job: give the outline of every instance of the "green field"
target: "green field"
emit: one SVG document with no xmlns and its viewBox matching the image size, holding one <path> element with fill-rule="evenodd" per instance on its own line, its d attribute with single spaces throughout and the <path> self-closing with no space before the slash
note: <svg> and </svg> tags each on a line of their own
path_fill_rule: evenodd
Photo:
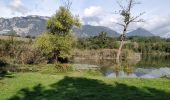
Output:
<svg viewBox="0 0 170 100">
<path fill-rule="evenodd" d="M 95 76 L 88 74 L 84 74 L 80 72 L 73 72 L 71 73 L 67 73 L 67 75 L 58 74 L 52 75 L 52 74 L 30 73 L 23 73 L 11 74 L 1 75 L 0 82 L 0 100 L 169 100 L 170 98 L 170 79 L 138 79 L 140 78 L 135 79 L 113 78 L 108 78 L 101 76 Z"/>
</svg>

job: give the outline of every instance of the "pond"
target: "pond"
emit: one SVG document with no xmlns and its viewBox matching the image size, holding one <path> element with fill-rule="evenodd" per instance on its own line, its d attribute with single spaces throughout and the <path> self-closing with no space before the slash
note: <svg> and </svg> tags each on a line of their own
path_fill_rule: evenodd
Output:
<svg viewBox="0 0 170 100">
<path fill-rule="evenodd" d="M 138 61 L 134 60 L 127 60 L 122 62 L 122 66 L 116 66 L 115 64 L 115 60 L 113 59 L 101 59 L 97 60 L 93 59 L 74 59 L 72 62 L 75 68 L 80 70 L 83 69 L 96 69 L 100 71 L 104 76 L 109 77 L 122 77 L 135 78 L 139 77 L 144 78 L 152 78 L 169 77 L 170 79 L 170 55 L 162 56 L 154 55 L 156 56 L 150 55 L 142 55 L 141 58 L 142 59 Z"/>
</svg>

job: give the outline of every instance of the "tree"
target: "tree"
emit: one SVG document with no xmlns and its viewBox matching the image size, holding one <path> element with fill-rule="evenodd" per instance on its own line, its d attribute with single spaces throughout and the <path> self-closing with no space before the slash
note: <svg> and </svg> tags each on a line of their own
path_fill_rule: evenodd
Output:
<svg viewBox="0 0 170 100">
<path fill-rule="evenodd" d="M 121 9 L 119 12 L 120 16 L 123 17 L 123 23 L 117 23 L 123 27 L 123 29 L 120 39 L 120 44 L 117 54 L 116 62 L 119 64 L 120 63 L 120 59 L 121 51 L 123 47 L 125 38 L 127 31 L 128 28 L 131 23 L 138 22 L 143 22 L 143 20 L 138 18 L 140 17 L 140 16 L 144 14 L 145 13 L 141 13 L 137 16 L 133 16 L 131 10 L 132 12 L 132 8 L 137 4 L 140 4 L 134 0 L 127 0 L 127 6 L 122 6 L 124 5 L 119 2 L 118 3 Z"/>
<path fill-rule="evenodd" d="M 107 38 L 108 40 L 107 33 L 106 32 L 103 32 L 99 33 L 99 35 L 94 37 L 95 45 L 98 45 L 98 48 L 102 49 L 107 47 L 108 42 Z"/>
<path fill-rule="evenodd" d="M 73 26 L 78 26 L 79 28 L 80 24 L 78 18 L 76 18 L 73 16 L 68 8 L 61 6 L 56 14 L 49 19 L 47 23 L 47 28 L 48 32 L 54 35 L 56 34 L 61 35 L 68 35 L 70 33 Z"/>
<path fill-rule="evenodd" d="M 72 45 L 74 40 L 73 35 L 71 29 L 75 26 L 79 27 L 80 25 L 79 20 L 75 17 L 72 14 L 68 8 L 68 7 L 61 6 L 54 16 L 53 16 L 48 20 L 47 25 L 47 32 L 42 34 L 41 36 L 37 38 L 35 42 L 35 46 L 39 48 L 45 56 L 47 56 L 49 61 L 51 61 L 55 60 L 59 61 L 59 59 L 64 59 L 69 57 L 71 53 Z"/>
<path fill-rule="evenodd" d="M 14 45 L 14 42 L 17 35 L 17 34 L 13 29 L 11 30 L 7 33 L 9 37 L 9 42 L 10 40 L 11 45 Z"/>
<path fill-rule="evenodd" d="M 10 51 L 9 49 L 10 54 L 8 55 L 13 56 L 14 56 L 14 50 L 16 46 L 16 38 L 17 34 L 13 29 L 11 30 L 7 33 L 9 38 L 8 43 L 9 41 Z"/>
<path fill-rule="evenodd" d="M 35 42 L 35 46 L 39 48 L 44 56 L 47 57 L 48 61 L 49 59 L 49 62 L 57 61 L 56 60 L 60 59 L 64 59 L 70 57 L 70 55 L 72 48 L 73 41 L 74 41 L 72 36 L 70 35 L 61 36 L 59 35 L 55 35 L 55 36 L 49 33 L 44 33 L 39 37 L 37 38 Z"/>
</svg>

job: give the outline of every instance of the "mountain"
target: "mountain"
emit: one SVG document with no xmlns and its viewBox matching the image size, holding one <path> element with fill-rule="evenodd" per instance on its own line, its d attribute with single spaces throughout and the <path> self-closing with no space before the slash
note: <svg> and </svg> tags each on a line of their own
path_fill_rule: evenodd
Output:
<svg viewBox="0 0 170 100">
<path fill-rule="evenodd" d="M 19 17 L 7 18 L 9 19 L 5 18 L 0 18 L 0 34 L 5 34 L 11 31 L 12 30 L 14 30 L 17 34 L 21 36 L 25 36 L 29 35 L 32 36 L 36 36 L 45 31 L 46 22 L 49 17 L 37 16 L 28 16 L 26 17 Z M 73 32 L 75 32 L 76 36 L 80 37 L 87 36 L 95 36 L 99 34 L 101 32 L 107 32 L 108 34 L 108 36 L 118 36 L 120 35 L 116 32 L 106 27 L 100 26 L 83 25 L 80 29 L 76 28 L 73 28 Z"/>
<path fill-rule="evenodd" d="M 112 29 L 102 26 L 94 26 L 88 25 L 84 25 L 80 28 L 73 28 L 73 32 L 77 33 L 76 34 L 76 36 L 80 37 L 84 37 L 95 36 L 99 34 L 101 32 L 107 32 L 108 36 L 113 37 L 118 37 L 119 35 L 117 32 L 112 30 Z"/>
<path fill-rule="evenodd" d="M 131 32 L 127 33 L 127 36 L 142 36 L 147 37 L 156 36 L 154 34 L 142 28 L 139 28 Z"/>
<path fill-rule="evenodd" d="M 42 16 L 38 16 L 34 15 L 34 16 L 19 17 L 7 18 L 0 18 L 0 34 L 5 34 L 12 30 L 14 30 L 17 34 L 21 36 L 25 36 L 29 35 L 32 36 L 36 36 L 40 34 L 46 30 L 46 23 L 49 18 L 49 17 Z M 107 27 L 101 26 L 81 25 L 83 26 L 80 28 L 75 28 L 75 27 L 72 29 L 76 36 L 79 37 L 84 37 L 95 36 L 99 34 L 101 32 L 107 32 L 109 37 L 117 37 L 120 35 L 117 32 Z M 131 32 L 127 33 L 127 36 L 155 36 L 152 33 L 142 28 L 139 28 Z M 161 37 L 170 37 L 168 32 L 168 34 L 167 34 Z"/>
<path fill-rule="evenodd" d="M 29 35 L 34 36 L 36 36 L 41 33 L 45 31 L 46 22 L 48 18 L 49 17 L 37 16 L 28 16 L 26 17 L 15 17 L 7 19 L 5 18 L 0 18 L 0 34 L 5 34 L 9 32 L 10 30 L 14 30 L 18 35 L 25 36 Z"/>
</svg>

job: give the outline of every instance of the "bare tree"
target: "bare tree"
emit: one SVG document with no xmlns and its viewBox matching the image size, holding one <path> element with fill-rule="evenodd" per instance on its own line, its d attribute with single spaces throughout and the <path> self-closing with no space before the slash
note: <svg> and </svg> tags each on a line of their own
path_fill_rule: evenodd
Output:
<svg viewBox="0 0 170 100">
<path fill-rule="evenodd" d="M 70 9 L 72 5 L 72 2 L 69 0 L 62 0 L 62 2 L 65 8 L 66 7 L 68 9 Z"/>
<path fill-rule="evenodd" d="M 117 2 L 119 5 L 121 10 L 117 13 L 122 17 L 123 17 L 123 23 L 116 23 L 119 25 L 123 27 L 123 29 L 122 33 L 120 37 L 120 44 L 117 54 L 117 56 L 116 61 L 118 65 L 120 62 L 120 57 L 121 53 L 124 43 L 125 38 L 127 31 L 128 28 L 131 23 L 138 22 L 143 22 L 143 19 L 140 19 L 140 15 L 141 16 L 145 13 L 140 13 L 139 15 L 135 16 L 132 15 L 132 8 L 136 5 L 141 3 L 137 2 L 135 1 L 137 0 L 125 0 L 127 1 L 127 5 L 125 7 L 121 2 Z"/>
</svg>

